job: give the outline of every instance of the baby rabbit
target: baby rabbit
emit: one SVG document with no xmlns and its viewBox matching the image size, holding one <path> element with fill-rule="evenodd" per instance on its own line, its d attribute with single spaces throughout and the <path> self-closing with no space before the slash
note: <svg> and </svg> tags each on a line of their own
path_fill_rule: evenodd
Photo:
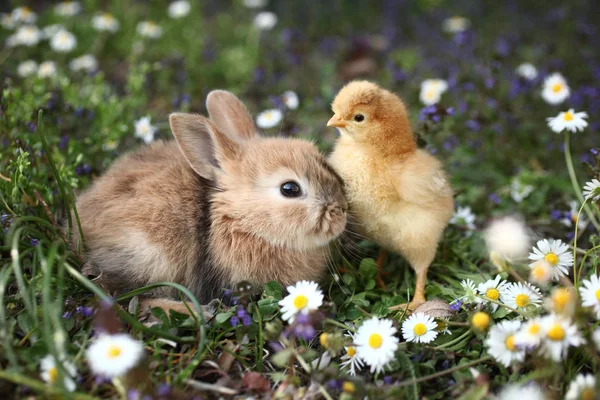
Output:
<svg viewBox="0 0 600 400">
<path fill-rule="evenodd" d="M 303 140 L 261 137 L 257 132 L 251 116 L 239 99 L 229 92 L 217 90 L 208 95 L 206 104 L 211 120 L 200 115 L 179 113 L 170 114 L 169 122 L 176 141 L 157 142 L 123 156 L 78 199 L 77 204 L 89 262 L 100 272 L 99 281 L 108 290 L 119 292 L 162 281 L 177 282 L 190 289 L 202 304 L 220 296 L 223 288 L 241 281 L 263 284 L 274 279 L 287 286 L 301 280 L 316 280 L 324 273 L 329 242 L 338 237 L 345 228 L 347 204 L 343 192 L 343 183 L 313 144 Z M 173 296 L 173 290 L 166 288 L 153 292 L 152 296 Z M 80 238 L 76 230 L 73 235 L 75 242 Z"/>
</svg>

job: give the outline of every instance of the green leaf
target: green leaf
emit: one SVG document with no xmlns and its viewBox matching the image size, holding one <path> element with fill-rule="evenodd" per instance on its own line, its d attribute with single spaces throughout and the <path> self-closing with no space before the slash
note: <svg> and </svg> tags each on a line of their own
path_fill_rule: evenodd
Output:
<svg viewBox="0 0 600 400">
<path fill-rule="evenodd" d="M 361 261 L 359 268 L 360 275 L 362 280 L 367 280 L 376 278 L 378 272 L 378 268 L 376 263 L 374 259 L 370 258 L 366 258 Z"/>
<path fill-rule="evenodd" d="M 230 318 L 233 314 L 232 312 L 226 312 L 222 313 L 219 313 L 215 316 L 215 320 L 218 324 L 222 324 L 229 320 Z"/>
<path fill-rule="evenodd" d="M 293 353 L 290 349 L 285 349 L 279 352 L 278 352 L 272 356 L 272 362 L 276 365 L 283 368 L 284 367 L 288 364 L 291 357 Z"/>
<path fill-rule="evenodd" d="M 458 400 L 480 400 L 485 398 L 488 392 L 488 384 L 483 384 L 485 385 L 480 385 L 470 389 L 468 391 L 458 398 Z"/>
<path fill-rule="evenodd" d="M 272 281 L 267 283 L 264 287 L 264 295 L 267 297 L 272 297 L 276 299 L 277 300 L 281 300 L 283 297 L 283 291 L 282 287 L 280 283 L 276 281 Z"/>
</svg>

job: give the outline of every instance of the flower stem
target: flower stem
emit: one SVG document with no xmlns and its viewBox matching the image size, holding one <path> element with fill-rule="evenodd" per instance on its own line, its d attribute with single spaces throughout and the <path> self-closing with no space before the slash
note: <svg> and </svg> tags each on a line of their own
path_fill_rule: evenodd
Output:
<svg viewBox="0 0 600 400">
<path fill-rule="evenodd" d="M 477 297 L 485 300 L 503 307 L 511 311 L 515 312 L 524 316 L 527 316 L 527 314 L 517 309 L 511 307 L 507 305 L 496 300 L 491 299 L 485 296 L 477 295 L 475 296 Z"/>
<path fill-rule="evenodd" d="M 492 360 L 492 356 L 487 356 L 471 362 L 453 367 L 436 373 L 417 378 L 406 380 L 398 383 L 393 386 L 396 388 L 406 386 L 414 385 L 416 383 L 424 382 L 433 379 L 467 368 Z"/>
</svg>

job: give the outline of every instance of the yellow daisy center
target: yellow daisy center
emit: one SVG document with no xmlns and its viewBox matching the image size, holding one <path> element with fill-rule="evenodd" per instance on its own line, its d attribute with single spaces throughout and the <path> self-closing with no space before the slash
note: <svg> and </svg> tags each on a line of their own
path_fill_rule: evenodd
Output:
<svg viewBox="0 0 600 400">
<path fill-rule="evenodd" d="M 56 380 L 58 376 L 58 371 L 57 367 L 53 367 L 48 370 L 48 374 L 49 378 L 48 378 L 50 383 L 54 383 Z"/>
<path fill-rule="evenodd" d="M 505 346 L 506 344 L 507 349 L 513 352 L 516 350 L 515 341 L 514 335 L 511 335 L 507 337 L 505 341 Z"/>
<path fill-rule="evenodd" d="M 348 347 L 347 351 L 347 355 L 352 358 L 356 355 L 356 349 L 353 347 Z"/>
<path fill-rule="evenodd" d="M 104 13 L 103 16 L 105 19 L 111 19 L 113 18 L 111 14 L 107 13 Z"/>
<path fill-rule="evenodd" d="M 379 348 L 382 344 L 383 341 L 381 335 L 377 334 L 378 333 L 375 333 L 371 334 L 368 340 L 368 343 L 371 348 L 375 349 Z"/>
<path fill-rule="evenodd" d="M 296 309 L 302 309 L 306 306 L 308 302 L 308 298 L 304 295 L 299 295 L 294 298 L 293 304 Z"/>
<path fill-rule="evenodd" d="M 518 294 L 515 299 L 515 302 L 517 306 L 522 308 L 528 305 L 530 300 L 528 295 L 521 293 L 522 294 Z"/>
<path fill-rule="evenodd" d="M 539 325 L 540 324 L 532 324 L 528 329 L 528 333 L 532 335 L 535 335 L 539 333 L 541 329 Z"/>
<path fill-rule="evenodd" d="M 414 326 L 413 330 L 415 334 L 415 335 L 420 336 L 426 333 L 427 329 L 425 325 L 422 323 L 418 323 Z"/>
<path fill-rule="evenodd" d="M 555 93 L 557 93 L 561 91 L 562 89 L 562 85 L 561 83 L 557 83 L 552 86 L 552 91 Z"/>
<path fill-rule="evenodd" d="M 472 321 L 472 325 L 476 328 L 482 331 L 486 330 L 488 327 L 490 323 L 490 318 L 488 314 L 484 312 L 478 312 L 473 315 Z"/>
<path fill-rule="evenodd" d="M 559 313 L 562 312 L 569 301 L 569 294 L 566 288 L 561 288 L 556 290 L 552 297 L 555 311 Z"/>
<path fill-rule="evenodd" d="M 538 280 L 543 280 L 545 277 L 546 276 L 544 267 L 543 266 L 538 264 L 538 265 L 535 266 L 532 271 L 532 275 Z"/>
<path fill-rule="evenodd" d="M 581 399 L 584 400 L 592 400 L 596 399 L 596 392 L 594 388 L 589 388 L 584 389 L 581 395 Z"/>
<path fill-rule="evenodd" d="M 328 346 L 328 334 L 326 333 L 322 333 L 320 336 L 320 344 L 325 348 L 329 347 Z"/>
<path fill-rule="evenodd" d="M 113 359 L 118 357 L 122 352 L 121 348 L 116 345 L 111 345 L 108 349 L 107 353 L 107 357 L 110 359 Z"/>
<path fill-rule="evenodd" d="M 557 265 L 559 260 L 558 256 L 554 253 L 548 253 L 544 258 L 546 262 L 548 262 L 550 265 L 555 266 Z"/>
<path fill-rule="evenodd" d="M 565 332 L 564 330 L 559 324 L 555 323 L 547 332 L 547 336 L 550 340 L 557 341 L 561 341 L 563 340 L 565 336 Z"/>
<path fill-rule="evenodd" d="M 500 294 L 498 290 L 496 288 L 492 288 L 487 290 L 486 295 L 489 298 L 493 300 L 498 300 Z"/>
<path fill-rule="evenodd" d="M 600 289 L 598 289 L 597 291 L 596 289 L 595 295 L 597 300 L 600 301 Z"/>
<path fill-rule="evenodd" d="M 343 384 L 343 391 L 347 393 L 354 393 L 356 390 L 355 384 L 349 381 L 345 381 Z"/>
<path fill-rule="evenodd" d="M 435 96 L 435 91 L 432 89 L 431 89 L 427 91 L 426 90 L 425 97 L 428 99 L 433 99 Z"/>
<path fill-rule="evenodd" d="M 563 117 L 565 121 L 572 121 L 574 116 L 573 115 L 571 112 L 565 112 Z"/>
</svg>

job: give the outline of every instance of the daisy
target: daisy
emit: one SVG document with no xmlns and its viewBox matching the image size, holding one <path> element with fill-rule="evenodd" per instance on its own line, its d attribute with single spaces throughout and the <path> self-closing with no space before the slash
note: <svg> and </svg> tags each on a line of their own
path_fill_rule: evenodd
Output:
<svg viewBox="0 0 600 400">
<path fill-rule="evenodd" d="M 516 347 L 515 337 L 521 326 L 521 322 L 516 320 L 509 321 L 505 320 L 491 328 L 488 337 L 485 342 L 488 349 L 488 353 L 494 357 L 500 363 L 507 367 L 511 365 L 514 362 L 522 362 L 525 357 L 525 351 Z"/>
<path fill-rule="evenodd" d="M 510 193 L 511 197 L 515 202 L 520 203 L 526 198 L 534 191 L 534 186 L 522 183 L 518 178 L 514 178 L 511 183 L 510 189 Z"/>
<path fill-rule="evenodd" d="M 296 93 L 292 91 L 285 91 L 282 96 L 283 102 L 288 109 L 294 110 L 298 108 L 299 104 L 299 99 Z"/>
<path fill-rule="evenodd" d="M 419 97 L 421 102 L 425 105 L 431 105 L 435 104 L 439 102 L 443 93 L 447 91 L 448 85 L 446 81 L 441 79 L 427 79 L 421 83 L 421 88 Z"/>
<path fill-rule="evenodd" d="M 493 221 L 485 231 L 484 236 L 486 244 L 490 252 L 495 252 L 508 261 L 513 261 L 525 258 L 530 247 L 530 237 L 524 222 L 519 218 L 507 216 Z"/>
<path fill-rule="evenodd" d="M 17 25 L 16 24 L 13 20 L 11 14 L 0 13 L 0 24 L 4 29 L 11 30 L 15 29 Z"/>
<path fill-rule="evenodd" d="M 243 3 L 245 7 L 250 8 L 261 8 L 267 5 L 268 0 L 243 0 Z"/>
<path fill-rule="evenodd" d="M 398 347 L 399 339 L 393 335 L 398 331 L 392 326 L 392 322 L 389 318 L 380 320 L 375 317 L 365 321 L 358 330 L 355 337 L 355 343 L 358 357 L 366 364 L 370 366 L 370 372 L 382 372 L 388 363 L 394 359 L 394 354 Z"/>
<path fill-rule="evenodd" d="M 596 275 L 592 275 L 589 280 L 582 280 L 582 285 L 579 289 L 582 301 L 582 306 L 587 307 L 593 307 L 594 312 L 596 313 L 596 317 L 600 319 L 600 278 Z"/>
<path fill-rule="evenodd" d="M 282 319 L 290 322 L 291 323 L 295 321 L 295 316 L 299 313 L 308 314 L 311 310 L 316 310 L 322 305 L 324 296 L 319 288 L 317 283 L 308 281 L 300 281 L 295 284 L 295 286 L 288 286 L 287 290 L 289 294 L 279 302 L 282 314 Z"/>
<path fill-rule="evenodd" d="M 421 312 L 413 314 L 402 323 L 402 335 L 407 342 L 428 343 L 434 340 L 438 334 L 437 330 L 438 325 L 431 316 Z"/>
<path fill-rule="evenodd" d="M 174 19 L 178 19 L 186 16 L 189 14 L 191 7 L 189 2 L 184 0 L 178 0 L 180 1 L 175 1 L 170 4 L 168 8 L 168 16 Z"/>
<path fill-rule="evenodd" d="M 147 144 L 151 143 L 154 139 L 154 136 L 158 128 L 152 125 L 151 124 L 151 116 L 146 116 L 141 118 L 135 122 L 135 136 L 143 140 Z"/>
<path fill-rule="evenodd" d="M 573 317 L 577 303 L 577 297 L 574 288 L 557 287 L 553 290 L 550 297 L 545 300 L 547 309 L 555 313 L 564 317 Z"/>
<path fill-rule="evenodd" d="M 18 65 L 17 70 L 18 75 L 22 77 L 28 77 L 33 75 L 37 72 L 38 68 L 38 63 L 32 60 L 28 60 L 23 62 L 22 62 Z"/>
<path fill-rule="evenodd" d="M 525 385 L 510 384 L 504 387 L 499 394 L 498 400 L 513 400 L 517 399 L 538 400 L 548 400 L 545 394 L 540 387 L 532 383 Z"/>
<path fill-rule="evenodd" d="M 138 33 L 143 37 L 153 39 L 157 39 L 161 37 L 163 32 L 162 28 L 157 24 L 153 21 L 143 21 L 138 24 L 136 29 Z"/>
<path fill-rule="evenodd" d="M 496 275 L 495 279 L 491 279 L 485 282 L 478 285 L 478 290 L 479 294 L 488 298 L 495 301 L 499 301 L 500 295 L 501 293 L 508 284 L 509 283 L 505 281 L 501 281 L 501 275 Z M 493 313 L 497 310 L 498 304 L 490 302 Z M 477 299 L 479 303 L 484 303 L 488 301 L 488 300 L 478 297 Z"/>
<path fill-rule="evenodd" d="M 59 377 L 59 370 L 56 364 L 55 358 L 51 355 L 48 355 L 40 361 L 41 377 L 46 383 L 53 385 L 57 385 L 57 380 Z M 61 362 L 63 373 L 67 373 L 63 378 L 63 384 L 65 389 L 70 392 L 74 392 L 76 385 L 73 378 L 76 376 L 76 369 L 73 363 L 67 362 Z"/>
<path fill-rule="evenodd" d="M 516 73 L 520 76 L 528 80 L 533 80 L 537 78 L 538 74 L 537 68 L 532 64 L 530 63 L 523 63 L 516 68 Z"/>
<path fill-rule="evenodd" d="M 75 1 L 66 1 L 56 5 L 54 8 L 54 12 L 58 15 L 63 16 L 73 16 L 79 14 L 82 8 L 80 3 Z"/>
<path fill-rule="evenodd" d="M 465 303 L 470 303 L 477 302 L 477 296 L 476 298 L 477 291 L 475 285 L 475 284 L 471 279 L 461 280 L 461 285 L 465 293 L 459 300 Z"/>
<path fill-rule="evenodd" d="M 71 61 L 69 65 L 72 71 L 78 71 L 83 70 L 86 71 L 93 71 L 97 69 L 97 61 L 93 55 L 86 54 L 76 58 Z"/>
<path fill-rule="evenodd" d="M 56 73 L 56 64 L 52 61 L 45 61 L 47 62 L 42 62 L 39 66 L 37 73 L 38 77 L 43 78 L 48 78 L 54 76 Z"/>
<path fill-rule="evenodd" d="M 348 368 L 350 376 L 356 376 L 356 372 L 361 370 L 363 367 L 363 363 L 361 359 L 357 355 L 357 351 L 355 346 L 351 345 L 344 348 L 346 353 L 339 359 L 343 362 L 340 363 L 341 368 L 344 369 Z M 349 334 L 352 340 L 354 343 L 354 336 L 351 334 Z"/>
<path fill-rule="evenodd" d="M 569 346 L 578 346 L 585 343 L 585 341 L 581 334 L 577 331 L 577 327 L 569 319 L 563 318 L 555 314 L 551 314 L 541 319 L 541 324 L 545 337 L 541 345 L 542 354 L 557 362 L 561 360 L 567 354 Z"/>
<path fill-rule="evenodd" d="M 586 183 L 583 189 L 582 195 L 586 199 L 590 198 L 589 199 L 593 202 L 598 202 L 600 199 L 600 180 L 596 179 L 592 179 L 591 181 Z"/>
<path fill-rule="evenodd" d="M 491 319 L 490 316 L 486 312 L 478 311 L 472 316 L 471 320 L 471 324 L 476 330 L 481 331 L 486 331 L 489 327 Z"/>
<path fill-rule="evenodd" d="M 283 113 L 278 109 L 272 109 L 261 112 L 257 117 L 256 122 L 258 127 L 262 129 L 266 129 L 274 127 L 278 125 L 281 121 L 283 117 Z"/>
<path fill-rule="evenodd" d="M 542 97 L 547 103 L 552 104 L 560 104 L 570 96 L 570 89 L 564 77 L 559 73 L 553 73 L 544 80 L 542 92 Z"/>
<path fill-rule="evenodd" d="M 569 268 L 573 266 L 574 260 L 572 252 L 569 251 L 568 245 L 559 240 L 549 239 L 551 240 L 544 239 L 537 242 L 536 247 L 533 248 L 533 252 L 529 254 L 529 259 L 533 261 L 545 260 L 553 269 L 553 279 L 558 280 L 561 276 L 569 275 Z M 530 269 L 534 264 L 535 263 L 530 263 Z"/>
<path fill-rule="evenodd" d="M 91 369 L 94 374 L 101 375 L 107 377 L 117 377 L 123 375 L 138 364 L 144 354 L 144 348 L 141 342 L 134 339 L 130 336 L 126 334 L 113 334 L 115 335 L 102 334 L 86 351 L 86 356 Z"/>
<path fill-rule="evenodd" d="M 57 33 L 62 30 L 64 30 L 64 26 L 60 24 L 54 24 L 46 26 L 42 30 L 42 37 L 45 39 L 50 39 Z"/>
<path fill-rule="evenodd" d="M 445 32 L 452 33 L 458 33 L 462 32 L 466 30 L 470 27 L 471 23 L 469 19 L 463 17 L 457 16 L 453 16 L 453 17 L 445 19 L 443 23 L 442 27 Z"/>
<path fill-rule="evenodd" d="M 574 109 L 569 109 L 568 111 L 559 113 L 558 116 L 546 118 L 549 127 L 556 133 L 560 133 L 565 129 L 575 133 L 579 131 L 583 131 L 588 125 L 588 122 L 584 120 L 589 117 L 586 112 L 575 112 Z"/>
<path fill-rule="evenodd" d="M 14 22 L 18 24 L 32 24 L 36 22 L 37 18 L 37 14 L 33 12 L 30 8 L 26 7 L 18 7 L 12 11 L 11 16 Z"/>
<path fill-rule="evenodd" d="M 549 263 L 542 259 L 535 262 L 530 265 L 530 273 L 529 280 L 534 283 L 545 285 L 549 283 L 552 279 L 554 274 L 554 269 Z"/>
<path fill-rule="evenodd" d="M 254 25 L 260 30 L 265 30 L 263 31 L 271 30 L 277 24 L 278 18 L 276 14 L 266 11 L 264 11 L 257 14 L 254 20 Z"/>
<path fill-rule="evenodd" d="M 50 43 L 51 48 L 56 51 L 62 53 L 70 52 L 76 47 L 77 41 L 74 35 L 66 30 L 63 29 L 58 32 L 51 38 Z"/>
<path fill-rule="evenodd" d="M 571 383 L 565 397 L 565 400 L 589 400 L 596 399 L 600 393 L 597 392 L 596 387 L 596 380 L 594 376 L 590 374 L 578 374 L 575 379 Z"/>
<path fill-rule="evenodd" d="M 477 229 L 474 223 L 476 218 L 472 212 L 470 206 L 461 207 L 459 206 L 453 215 L 449 222 L 449 223 L 465 227 L 470 230 Z"/>
<path fill-rule="evenodd" d="M 540 318 L 535 318 L 527 321 L 515 335 L 515 344 L 519 347 L 523 347 L 528 350 L 537 347 L 541 341 L 544 337 L 544 333 L 542 329 L 541 322 Z"/>
<path fill-rule="evenodd" d="M 564 225 L 570 228 L 576 223 L 582 230 L 587 226 L 587 222 L 584 218 L 583 214 L 578 217 L 579 211 L 579 203 L 576 201 L 570 201 L 569 204 L 569 211 L 565 212 L 559 221 Z"/>
<path fill-rule="evenodd" d="M 41 31 L 35 26 L 31 25 L 26 25 L 19 27 L 13 36 L 12 45 L 23 45 L 29 47 L 36 45 L 41 41 L 42 35 Z"/>
<path fill-rule="evenodd" d="M 501 295 L 502 302 L 512 308 L 519 309 L 523 309 L 530 305 L 538 306 L 541 302 L 541 294 L 538 288 L 528 283 L 520 283 L 512 283 L 505 287 Z"/>
<path fill-rule="evenodd" d="M 92 27 L 98 31 L 116 32 L 119 30 L 120 24 L 118 20 L 108 13 L 97 15 L 92 18 Z"/>
</svg>

